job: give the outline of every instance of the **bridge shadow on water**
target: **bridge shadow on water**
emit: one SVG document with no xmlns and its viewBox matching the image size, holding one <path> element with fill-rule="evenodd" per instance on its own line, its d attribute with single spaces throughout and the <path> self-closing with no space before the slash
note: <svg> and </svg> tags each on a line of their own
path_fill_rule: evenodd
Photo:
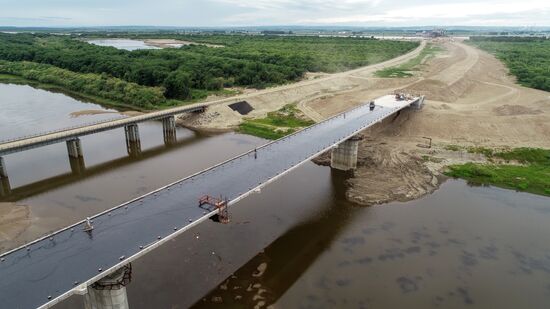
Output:
<svg viewBox="0 0 550 309">
<path fill-rule="evenodd" d="M 193 305 L 192 308 L 231 307 L 239 307 L 252 308 L 258 305 L 263 307 L 275 304 L 280 297 L 302 276 L 317 259 L 332 243 L 353 217 L 359 208 L 345 200 L 345 181 L 349 177 L 347 173 L 331 169 L 331 178 L 334 191 L 333 201 L 318 210 L 313 216 L 290 229 L 263 250 Z"/>
</svg>

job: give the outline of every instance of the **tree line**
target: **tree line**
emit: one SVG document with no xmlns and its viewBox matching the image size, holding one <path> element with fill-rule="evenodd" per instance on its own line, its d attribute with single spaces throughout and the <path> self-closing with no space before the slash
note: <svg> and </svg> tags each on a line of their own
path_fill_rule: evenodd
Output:
<svg viewBox="0 0 550 309">
<path fill-rule="evenodd" d="M 194 45 L 156 50 L 141 50 L 129 51 L 90 44 L 75 36 L 60 36 L 45 34 L 0 34 L 0 60 L 11 62 L 20 62 L 24 61 L 53 66 L 40 68 L 54 75 L 65 71 L 56 71 L 55 68 L 77 73 L 102 75 L 97 80 L 113 78 L 119 83 L 124 82 L 141 86 L 154 88 L 155 95 L 160 91 L 165 99 L 176 99 L 185 100 L 194 98 L 198 95 L 205 96 L 208 92 L 235 86 L 261 88 L 296 81 L 303 77 L 305 72 L 338 72 L 390 59 L 415 48 L 419 44 L 415 42 L 385 41 L 372 39 L 344 38 L 294 37 L 228 35 L 195 36 L 169 35 L 161 36 L 185 40 L 223 45 L 223 48 L 213 48 L 201 45 Z M 26 64 L 16 70 L 30 69 L 30 65 Z M 78 79 L 75 74 L 70 77 Z M 81 79 L 91 78 L 89 75 Z"/>
<path fill-rule="evenodd" d="M 525 86 L 542 90 L 550 91 L 550 40 L 546 38 L 536 37 L 471 37 L 471 43 L 493 54 L 507 65 L 510 71 L 517 79 L 519 83 Z"/>
<path fill-rule="evenodd" d="M 167 101 L 163 93 L 163 89 L 158 87 L 148 87 L 129 82 L 116 78 L 110 77 L 106 74 L 81 73 L 77 73 L 50 65 L 30 62 L 26 61 L 12 62 L 0 60 L 0 73 L 9 74 L 19 76 L 32 81 L 60 86 L 65 89 L 78 93 L 86 94 L 99 97 L 117 102 L 122 102 L 126 104 L 150 109 Z"/>
</svg>

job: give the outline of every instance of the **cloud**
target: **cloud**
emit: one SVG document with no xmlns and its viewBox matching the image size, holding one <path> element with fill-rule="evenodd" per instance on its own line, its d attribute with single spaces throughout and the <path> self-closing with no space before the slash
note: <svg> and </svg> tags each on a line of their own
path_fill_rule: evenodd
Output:
<svg viewBox="0 0 550 309">
<path fill-rule="evenodd" d="M 189 26 L 245 26 L 268 25 L 348 25 L 371 26 L 456 25 L 527 25 L 550 26 L 550 0 L 532 0 L 348 0 L 154 0 L 77 0 L 0 0 L 3 4 L 0 13 L 0 25 L 39 26 L 105 26 L 128 25 Z M 56 18 L 44 18 L 52 15 Z"/>
<path fill-rule="evenodd" d="M 394 9 L 390 9 L 383 13 L 379 14 L 366 14 L 344 15 L 332 17 L 325 17 L 305 19 L 300 20 L 299 23 L 332 24 L 357 24 L 375 22 L 395 23 L 416 22 L 425 20 L 452 21 L 460 20 L 461 24 L 469 23 L 468 19 L 473 18 L 482 23 L 484 19 L 480 17 L 486 16 L 488 20 L 502 20 L 502 18 L 493 18 L 500 15 L 506 15 L 512 18 L 516 18 L 524 20 L 527 16 L 550 12 L 550 1 L 525 1 L 523 2 L 517 2 L 451 3 L 424 5 L 409 6 L 405 8 Z M 503 25 L 508 23 L 505 19 Z"/>
<path fill-rule="evenodd" d="M 332 9 L 337 10 L 353 10 L 359 7 L 370 6 L 377 6 L 382 0 L 300 0 L 224 0 L 214 0 L 217 2 L 228 4 L 247 9 L 262 10 L 282 10 L 286 11 L 293 10 L 310 10 L 315 11 Z"/>
</svg>

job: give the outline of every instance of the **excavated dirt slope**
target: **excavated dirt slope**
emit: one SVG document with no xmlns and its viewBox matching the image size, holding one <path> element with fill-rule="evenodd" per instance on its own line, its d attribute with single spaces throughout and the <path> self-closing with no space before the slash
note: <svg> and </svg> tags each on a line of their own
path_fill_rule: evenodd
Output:
<svg viewBox="0 0 550 309">
<path fill-rule="evenodd" d="M 348 199 L 358 203 L 367 205 L 396 200 L 402 201 L 417 198 L 436 189 L 440 180 L 440 172 L 445 165 L 466 162 L 485 162 L 483 156 L 445 150 L 444 146 L 449 144 L 472 145 L 490 147 L 519 146 L 550 148 L 550 93 L 517 85 L 504 66 L 491 55 L 463 43 L 449 41 L 438 43 L 446 49 L 445 53 L 429 61 L 422 69 L 422 73 L 414 78 L 394 80 L 396 89 L 425 95 L 428 99 L 423 111 L 404 111 L 395 120 L 386 122 L 365 132 L 366 140 L 360 145 L 359 165 L 354 177 L 349 180 Z M 318 111 L 324 117 L 348 108 L 367 98 L 375 97 L 390 89 L 384 88 L 386 82 L 374 83 L 372 88 L 337 95 L 309 102 L 307 107 Z M 421 137 L 432 137 L 434 147 L 427 149 L 416 146 L 427 141 Z"/>
</svg>

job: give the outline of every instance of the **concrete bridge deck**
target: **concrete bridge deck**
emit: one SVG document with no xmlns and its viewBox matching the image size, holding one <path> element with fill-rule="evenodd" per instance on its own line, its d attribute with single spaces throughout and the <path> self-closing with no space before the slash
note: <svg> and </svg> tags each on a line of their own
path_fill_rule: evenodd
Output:
<svg viewBox="0 0 550 309">
<path fill-rule="evenodd" d="M 312 158 L 348 139 L 361 131 L 406 107 L 419 102 L 420 98 L 410 100 L 396 101 L 393 96 L 386 96 L 376 100 L 376 108 L 371 111 L 368 105 L 363 105 L 288 136 L 241 155 L 99 214 L 92 218 L 94 229 L 90 234 L 84 231 L 85 221 L 80 222 L 0 256 L 0 292 L 1 308 L 23 308 L 48 307 L 83 289 L 202 221 L 217 213 L 199 208 L 198 199 L 203 195 L 227 197 L 231 205 Z"/>
</svg>

